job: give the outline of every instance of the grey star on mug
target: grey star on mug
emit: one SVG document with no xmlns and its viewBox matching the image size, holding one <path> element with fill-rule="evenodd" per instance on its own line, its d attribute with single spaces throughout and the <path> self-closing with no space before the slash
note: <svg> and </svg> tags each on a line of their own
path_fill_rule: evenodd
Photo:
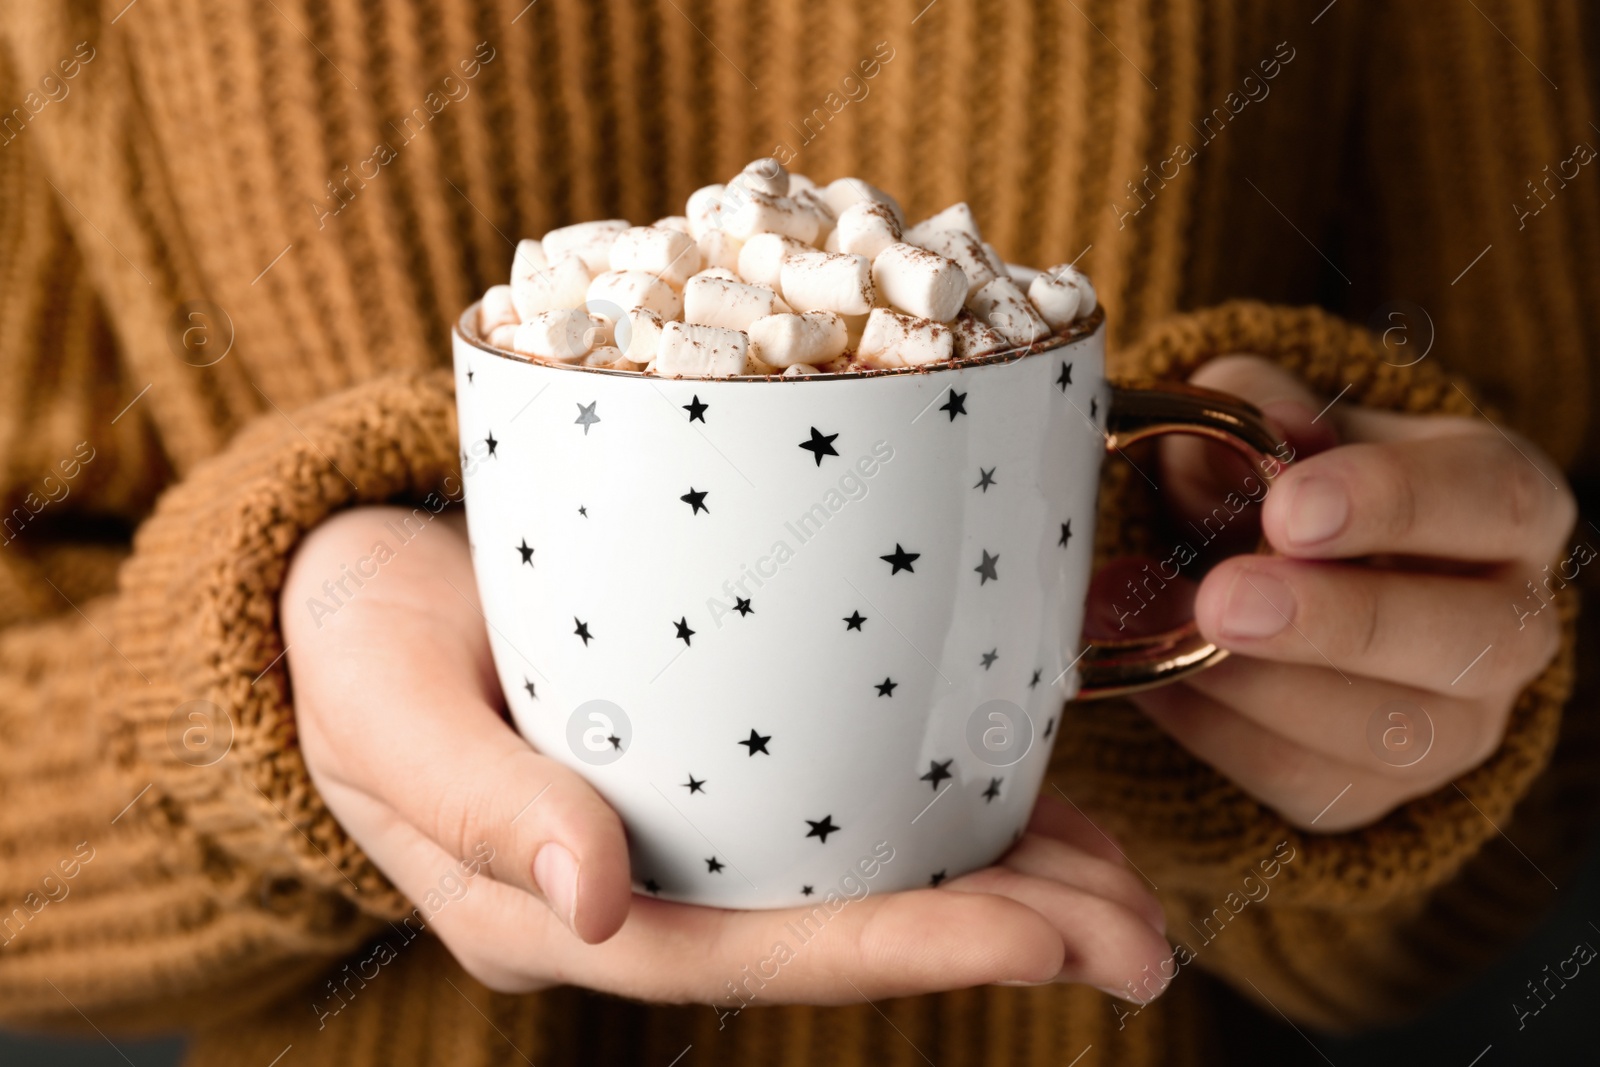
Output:
<svg viewBox="0 0 1600 1067">
<path fill-rule="evenodd" d="M 982 664 L 985 670 L 990 669 L 995 661 L 998 659 L 997 648 L 989 652 L 982 655 Z"/>
<path fill-rule="evenodd" d="M 948 770 L 954 759 L 948 759 L 942 762 L 930 760 L 930 771 L 918 778 L 922 781 L 929 781 L 934 791 L 937 791 L 941 782 L 954 776 Z"/>
<path fill-rule="evenodd" d="M 805 820 L 811 828 L 806 837 L 818 837 L 824 845 L 828 834 L 841 830 L 842 828 L 834 824 L 830 813 L 822 821 Z"/>
<path fill-rule="evenodd" d="M 980 489 L 986 494 L 988 486 L 999 484 L 994 479 L 994 475 L 996 468 L 992 467 L 986 470 L 980 467 L 980 482 L 972 487 Z"/>
<path fill-rule="evenodd" d="M 999 555 L 991 556 L 986 550 L 982 550 L 982 560 L 978 566 L 973 569 L 980 574 L 980 586 L 991 580 L 997 580 L 996 565 L 998 561 Z"/>
<path fill-rule="evenodd" d="M 600 417 L 596 414 L 597 400 L 587 405 L 577 404 L 580 410 L 578 416 L 575 420 L 575 424 L 582 426 L 586 437 L 590 427 L 601 421 Z"/>
</svg>

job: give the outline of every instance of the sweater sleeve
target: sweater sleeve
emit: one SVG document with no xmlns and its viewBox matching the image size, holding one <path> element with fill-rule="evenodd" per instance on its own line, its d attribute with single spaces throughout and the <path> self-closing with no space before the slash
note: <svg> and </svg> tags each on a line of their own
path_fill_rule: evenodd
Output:
<svg viewBox="0 0 1600 1067">
<path fill-rule="evenodd" d="M 1441 907 L 1459 916 L 1510 906 L 1531 917 L 1528 887 L 1546 888 L 1535 862 L 1523 855 L 1517 878 L 1484 879 L 1464 870 L 1505 827 L 1551 757 L 1573 676 L 1575 604 L 1564 595 L 1565 638 L 1556 660 L 1519 696 L 1499 750 L 1475 770 L 1361 830 L 1329 835 L 1300 832 L 1170 740 L 1128 702 L 1069 707 L 1052 770 L 1054 783 L 1107 827 L 1165 899 L 1179 967 L 1191 962 L 1220 974 L 1247 996 L 1314 1025 L 1337 1028 L 1383 1019 L 1424 999 L 1471 960 L 1438 934 Z M 1387 362 L 1371 334 L 1316 309 L 1291 309 L 1241 302 L 1176 317 L 1156 328 L 1122 359 L 1124 372 L 1136 377 L 1181 381 L 1214 355 L 1256 353 L 1290 370 L 1327 397 L 1348 388 L 1344 401 L 1411 413 L 1474 414 L 1470 400 L 1433 362 L 1403 368 Z M 1098 552 L 1123 552 L 1152 542 L 1157 503 L 1113 465 L 1103 498 Z M 1502 944 L 1514 924 L 1500 920 L 1474 932 L 1479 951 Z M 1494 855 L 1500 865 L 1517 857 L 1501 840 Z"/>
<path fill-rule="evenodd" d="M 298 750 L 277 619 L 278 590 L 299 535 L 337 508 L 421 496 L 457 472 L 451 384 L 446 372 L 392 376 L 354 387 L 306 408 L 263 416 L 176 484 L 139 392 L 149 379 L 131 379 L 35 147 L 36 130 L 7 130 L 0 151 L 0 716 L 0 1022 L 163 1028 L 214 1022 L 301 984 L 407 906 L 337 828 L 313 792 Z M 0 52 L 0 95 L 11 101 L 22 93 Z"/>
</svg>

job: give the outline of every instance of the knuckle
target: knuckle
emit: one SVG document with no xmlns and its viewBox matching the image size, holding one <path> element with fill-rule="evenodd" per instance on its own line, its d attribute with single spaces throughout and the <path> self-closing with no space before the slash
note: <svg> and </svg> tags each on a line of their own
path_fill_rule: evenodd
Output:
<svg viewBox="0 0 1600 1067">
<path fill-rule="evenodd" d="M 1375 490 L 1375 498 L 1379 503 L 1379 513 L 1371 517 L 1376 530 L 1386 544 L 1406 544 L 1416 525 L 1418 510 L 1417 488 L 1410 468 L 1396 451 L 1381 447 L 1374 447 L 1367 453 L 1368 465 L 1367 478 Z"/>
<path fill-rule="evenodd" d="M 1379 593 L 1372 583 L 1361 580 L 1343 581 L 1343 619 L 1338 636 L 1333 643 L 1344 656 L 1366 662 L 1378 651 L 1383 639 L 1381 621 L 1381 602 Z"/>
</svg>

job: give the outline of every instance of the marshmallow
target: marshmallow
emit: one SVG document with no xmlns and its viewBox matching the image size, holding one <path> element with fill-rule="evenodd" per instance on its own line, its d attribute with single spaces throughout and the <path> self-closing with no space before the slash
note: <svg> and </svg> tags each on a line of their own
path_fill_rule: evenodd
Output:
<svg viewBox="0 0 1600 1067">
<path fill-rule="evenodd" d="M 665 324 L 655 362 L 656 373 L 668 377 L 717 377 L 739 375 L 747 364 L 747 337 L 741 331 L 673 321 Z"/>
<path fill-rule="evenodd" d="M 752 161 L 744 167 L 740 174 L 729 182 L 729 186 L 735 186 L 776 197 L 786 196 L 790 193 L 791 176 L 778 160 L 768 157 Z"/>
<path fill-rule="evenodd" d="M 696 238 L 703 265 L 724 268 L 730 271 L 736 270 L 743 241 L 720 228 L 712 228 Z"/>
<path fill-rule="evenodd" d="M 819 215 L 809 207 L 791 198 L 774 196 L 753 190 L 739 190 L 740 195 L 736 204 L 731 202 L 725 205 L 720 215 L 722 226 L 729 234 L 742 240 L 762 232 L 776 232 L 807 243 L 814 243 L 821 226 Z"/>
<path fill-rule="evenodd" d="M 960 309 L 968 291 L 967 280 L 959 266 L 944 257 L 906 243 L 896 243 L 888 247 L 875 258 L 872 265 L 872 277 L 882 297 L 891 305 L 916 316 L 943 322 L 953 319 Z"/>
<path fill-rule="evenodd" d="M 781 368 L 775 367 L 768 364 L 756 357 L 751 350 L 747 347 L 746 361 L 744 370 L 739 373 L 743 376 L 774 376 L 781 373 Z"/>
<path fill-rule="evenodd" d="M 1097 297 L 1095 289 L 1087 276 L 1070 263 L 1049 268 L 1043 273 L 1057 280 L 1075 286 L 1080 292 L 1079 302 L 1075 313 L 1077 318 L 1081 319 L 1093 314 L 1097 306 Z"/>
<path fill-rule="evenodd" d="M 979 242 L 992 270 L 998 275 L 1007 273 L 1009 268 L 995 247 L 986 241 Z"/>
<path fill-rule="evenodd" d="M 514 351 L 515 332 L 518 328 L 518 324 L 507 323 L 495 327 L 488 335 L 486 339 L 490 345 L 498 349 Z"/>
<path fill-rule="evenodd" d="M 783 295 L 795 309 L 802 311 L 820 310 L 849 314 L 861 314 L 870 311 L 874 302 L 875 289 L 871 262 L 864 256 L 811 251 L 794 253 L 784 260 L 780 269 Z"/>
<path fill-rule="evenodd" d="M 997 331 L 1010 343 L 1016 345 L 1030 344 L 1050 334 L 1051 329 L 1018 286 L 1008 277 L 995 277 L 979 288 L 968 298 L 967 305 L 977 318 Z"/>
<path fill-rule="evenodd" d="M 858 315 L 842 315 L 841 317 L 846 327 L 847 337 L 847 350 L 854 350 L 858 348 L 869 317 L 868 313 Z"/>
<path fill-rule="evenodd" d="M 819 191 L 819 188 L 814 181 L 804 174 L 796 173 L 789 173 L 789 195 L 795 195 L 803 191 Z"/>
<path fill-rule="evenodd" d="M 818 232 L 811 242 L 816 245 L 823 245 L 836 225 L 837 215 L 827 203 L 820 193 L 814 190 L 804 190 L 791 195 L 795 202 L 811 212 L 818 220 Z"/>
<path fill-rule="evenodd" d="M 714 184 L 699 188 L 690 195 L 687 201 L 685 211 L 690 233 L 697 241 L 707 232 L 718 227 L 725 188 L 722 184 Z"/>
<path fill-rule="evenodd" d="M 1044 319 L 1053 329 L 1060 329 L 1071 324 L 1076 317 L 1082 294 L 1077 285 L 1069 278 L 1058 278 L 1042 273 L 1034 278 L 1027 290 L 1028 297 Z"/>
<path fill-rule="evenodd" d="M 970 234 L 959 230 L 938 230 L 925 235 L 919 245 L 925 249 L 948 259 L 957 264 L 966 276 L 969 295 L 997 275 L 981 243 Z"/>
<path fill-rule="evenodd" d="M 618 370 L 638 370 L 640 365 L 627 359 L 620 350 L 612 346 L 600 345 L 591 350 L 581 361 L 583 366 L 594 367 L 602 367 Z"/>
<path fill-rule="evenodd" d="M 614 338 L 612 342 L 622 349 L 627 359 L 638 364 L 648 364 L 657 353 L 663 328 L 663 319 L 659 314 L 647 308 L 634 308 L 627 312 L 624 319 L 613 324 Z"/>
<path fill-rule="evenodd" d="M 574 224 L 550 231 L 543 237 L 543 249 L 546 256 L 552 262 L 567 254 L 577 255 L 593 275 L 609 269 L 609 250 L 617 235 L 630 227 L 628 221 L 615 219 Z"/>
<path fill-rule="evenodd" d="M 609 268 L 613 271 L 637 270 L 654 274 L 675 288 L 681 288 L 687 278 L 701 268 L 701 254 L 695 242 L 687 233 L 661 227 L 631 227 L 616 236 L 609 253 Z"/>
<path fill-rule="evenodd" d="M 950 324 L 954 339 L 954 356 L 958 359 L 972 358 L 992 354 L 1007 348 L 1007 341 L 1001 334 L 978 320 L 970 311 L 963 310 Z"/>
<path fill-rule="evenodd" d="M 953 352 L 953 335 L 950 327 L 932 320 L 904 314 L 883 308 L 876 308 L 870 313 L 857 353 L 858 358 L 872 367 L 887 368 L 921 365 L 950 359 Z"/>
<path fill-rule="evenodd" d="M 541 272 L 549 266 L 549 259 L 546 255 L 541 241 L 534 239 L 524 239 L 519 241 L 514 254 L 510 278 L 513 284 L 518 277 L 524 277 Z"/>
<path fill-rule="evenodd" d="M 506 324 L 517 325 L 519 318 L 512 297 L 511 285 L 494 285 L 486 291 L 479 308 L 478 323 L 478 331 L 480 336 L 487 338 L 495 327 Z"/>
<path fill-rule="evenodd" d="M 895 198 L 858 178 L 846 177 L 831 182 L 823 191 L 823 198 L 837 216 L 853 204 L 864 201 L 881 203 L 889 208 L 903 229 L 905 216 Z"/>
<path fill-rule="evenodd" d="M 765 287 L 697 275 L 685 287 L 683 300 L 684 322 L 719 327 L 731 330 L 743 330 L 762 317 L 792 310 L 776 292 Z"/>
<path fill-rule="evenodd" d="M 827 362 L 843 354 L 847 345 L 847 331 L 842 317 L 830 311 L 807 311 L 800 314 L 777 314 L 764 317 L 750 324 L 747 329 L 751 355 L 776 368 L 787 368 L 799 364 L 815 364 Z"/>
<path fill-rule="evenodd" d="M 582 359 L 593 348 L 597 323 L 584 311 L 573 309 L 563 309 L 537 313 L 519 325 L 516 329 L 512 347 L 517 353 L 542 359 L 570 362 Z"/>
<path fill-rule="evenodd" d="M 907 242 L 920 245 L 932 233 L 944 230 L 955 230 L 968 233 L 976 239 L 981 240 L 981 235 L 969 206 L 964 202 L 958 202 L 919 223 L 907 230 L 905 238 Z"/>
<path fill-rule="evenodd" d="M 587 309 L 613 319 L 622 313 L 637 307 L 644 307 L 656 312 L 666 319 L 678 318 L 682 309 L 682 298 L 671 286 L 654 274 L 639 270 L 606 271 L 595 277 L 589 286 L 586 295 Z"/>
<path fill-rule="evenodd" d="M 513 302 L 520 318 L 525 321 L 540 312 L 580 307 L 584 303 L 591 278 L 589 270 L 577 255 L 567 254 L 554 259 L 545 266 L 524 275 L 514 274 L 511 285 Z"/>
<path fill-rule="evenodd" d="M 1025 289 L 1030 286 L 1034 278 L 1040 276 L 1043 272 L 1024 265 L 1009 263 L 1004 263 L 1005 272 L 1021 287 Z"/>
<path fill-rule="evenodd" d="M 740 275 L 730 269 L 719 266 L 712 266 L 698 272 L 688 280 L 692 282 L 695 278 L 716 278 L 728 281 L 737 282 L 743 281 Z"/>
<path fill-rule="evenodd" d="M 824 247 L 827 251 L 861 255 L 874 260 L 885 248 L 901 240 L 901 226 L 892 211 L 885 205 L 876 201 L 862 201 L 851 205 L 839 213 L 835 227 L 828 236 Z"/>
<path fill-rule="evenodd" d="M 745 282 L 767 286 L 776 290 L 781 287 L 781 268 L 784 261 L 789 255 L 797 252 L 812 251 L 811 246 L 776 233 L 765 233 L 756 235 L 745 241 L 738 253 L 738 273 Z"/>
<path fill-rule="evenodd" d="M 782 372 L 782 377 L 796 377 L 814 374 L 823 373 L 813 366 L 801 363 L 790 366 Z"/>
<path fill-rule="evenodd" d="M 651 225 L 660 228 L 668 229 L 690 234 L 690 228 L 688 218 L 682 215 L 674 215 L 661 218 L 656 220 Z"/>
</svg>

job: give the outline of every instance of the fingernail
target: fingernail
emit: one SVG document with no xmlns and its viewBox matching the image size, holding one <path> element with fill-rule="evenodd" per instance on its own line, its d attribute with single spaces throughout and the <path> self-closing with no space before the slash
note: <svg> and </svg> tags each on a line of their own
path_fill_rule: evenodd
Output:
<svg viewBox="0 0 1600 1067">
<path fill-rule="evenodd" d="M 1053 979 L 1041 981 L 1017 980 L 1002 980 L 995 983 L 996 985 L 1014 987 L 1032 987 L 1055 984 Z"/>
<path fill-rule="evenodd" d="M 1109 996 L 1131 1003 L 1143 1005 L 1153 998 L 1141 999 L 1125 988 L 1120 990 L 1107 987 L 1095 986 L 1097 990 Z"/>
<path fill-rule="evenodd" d="M 1270 637 L 1282 631 L 1292 619 L 1296 606 L 1293 594 L 1285 583 L 1265 573 L 1241 570 L 1234 580 L 1226 601 L 1221 626 L 1223 637 L 1242 639 L 1260 639 Z"/>
<path fill-rule="evenodd" d="M 1320 477 L 1309 477 L 1294 486 L 1289 502 L 1286 532 L 1291 545 L 1310 546 L 1327 540 L 1337 534 L 1344 526 L 1348 518 L 1349 506 L 1348 498 L 1342 486 L 1331 479 Z"/>
<path fill-rule="evenodd" d="M 535 856 L 533 870 L 535 882 L 550 907 L 569 928 L 574 928 L 577 896 L 578 864 L 573 854 L 560 843 L 551 842 L 544 845 Z"/>
</svg>

